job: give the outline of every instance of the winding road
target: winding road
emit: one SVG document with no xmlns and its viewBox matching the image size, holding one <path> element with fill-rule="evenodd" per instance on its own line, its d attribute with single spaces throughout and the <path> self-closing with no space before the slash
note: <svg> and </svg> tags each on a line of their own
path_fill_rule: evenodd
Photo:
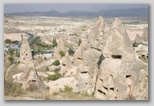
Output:
<svg viewBox="0 0 154 106">
<path fill-rule="evenodd" d="M 30 33 L 25 33 L 30 36 L 29 37 L 27 40 L 29 41 L 35 37 L 37 35 L 34 35 Z M 22 41 L 20 41 L 18 45 L 19 49 L 21 47 Z"/>
</svg>

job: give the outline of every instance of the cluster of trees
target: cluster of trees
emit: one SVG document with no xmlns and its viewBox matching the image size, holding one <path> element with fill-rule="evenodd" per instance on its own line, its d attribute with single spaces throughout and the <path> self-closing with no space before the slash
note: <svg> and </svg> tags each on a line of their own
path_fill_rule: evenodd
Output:
<svg viewBox="0 0 154 106">
<path fill-rule="evenodd" d="M 15 61 L 14 56 L 19 57 L 20 57 L 20 52 L 18 50 L 10 49 L 8 51 L 9 56 L 8 59 L 12 65 Z"/>
<path fill-rule="evenodd" d="M 8 52 L 9 56 L 8 59 L 12 65 L 14 62 L 14 58 L 13 58 L 15 50 L 13 49 L 9 49 Z"/>
<path fill-rule="evenodd" d="M 11 39 L 6 39 L 4 42 L 4 43 L 9 44 L 15 44 L 20 42 L 16 40 L 15 41 L 9 40 Z"/>
</svg>

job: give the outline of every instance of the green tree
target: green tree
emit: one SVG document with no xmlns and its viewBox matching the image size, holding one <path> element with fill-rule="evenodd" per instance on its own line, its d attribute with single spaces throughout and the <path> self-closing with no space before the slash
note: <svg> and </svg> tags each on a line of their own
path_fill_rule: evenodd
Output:
<svg viewBox="0 0 154 106">
<path fill-rule="evenodd" d="M 16 40 L 11 42 L 13 43 L 16 44 L 14 43 L 18 43 L 20 42 Z"/>
<path fill-rule="evenodd" d="M 6 39 L 4 42 L 8 44 L 11 44 L 13 42 L 9 39 Z"/>
<path fill-rule="evenodd" d="M 14 62 L 14 57 L 13 59 L 14 51 L 16 50 L 12 49 L 9 49 L 8 52 L 10 56 L 9 58 L 8 56 L 8 59 L 12 65 Z"/>
<path fill-rule="evenodd" d="M 11 57 L 8 57 L 8 59 L 12 65 L 14 63 L 14 59 L 11 55 Z"/>
<path fill-rule="evenodd" d="M 17 49 L 16 51 L 16 56 L 19 57 L 20 57 L 20 53 Z"/>
<path fill-rule="evenodd" d="M 14 51 L 16 50 L 13 49 L 9 49 L 8 52 L 11 57 L 14 55 Z"/>
</svg>

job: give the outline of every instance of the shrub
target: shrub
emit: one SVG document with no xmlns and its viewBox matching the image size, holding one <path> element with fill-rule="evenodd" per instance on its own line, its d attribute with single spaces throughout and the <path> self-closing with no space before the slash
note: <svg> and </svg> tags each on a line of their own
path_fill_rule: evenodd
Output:
<svg viewBox="0 0 154 106">
<path fill-rule="evenodd" d="M 8 59 L 12 65 L 14 62 L 14 58 L 12 57 L 8 57 Z"/>
<path fill-rule="evenodd" d="M 5 43 L 10 44 L 13 42 L 9 39 L 7 39 L 6 38 Z"/>
<path fill-rule="evenodd" d="M 71 55 L 73 55 L 75 51 L 71 48 L 69 48 L 68 53 Z"/>
<path fill-rule="evenodd" d="M 19 57 L 20 57 L 20 52 L 16 50 L 16 56 Z"/>
<path fill-rule="evenodd" d="M 137 47 L 139 44 L 136 42 L 135 41 L 132 45 L 134 46 L 132 47 Z"/>
<path fill-rule="evenodd" d="M 57 60 L 53 62 L 52 65 L 59 66 L 57 65 L 61 65 L 60 64 L 59 60 Z"/>
<path fill-rule="evenodd" d="M 80 95 L 84 96 L 88 96 L 88 95 L 87 91 L 84 91 L 80 93 L 82 94 Z"/>
<path fill-rule="evenodd" d="M 73 88 L 68 86 L 65 86 L 64 91 L 65 92 L 72 92 Z"/>
<path fill-rule="evenodd" d="M 16 50 L 13 49 L 9 49 L 8 51 L 11 57 L 12 56 L 14 55 L 14 51 Z"/>
<path fill-rule="evenodd" d="M 48 75 L 47 80 L 49 81 L 50 80 L 54 81 L 58 79 L 62 76 L 60 73 L 56 73 L 52 75 Z"/>
<path fill-rule="evenodd" d="M 59 53 L 61 56 L 61 57 L 65 56 L 65 52 L 61 50 L 60 49 Z"/>
<path fill-rule="evenodd" d="M 11 42 L 14 44 L 16 44 L 20 42 L 16 40 Z"/>
</svg>

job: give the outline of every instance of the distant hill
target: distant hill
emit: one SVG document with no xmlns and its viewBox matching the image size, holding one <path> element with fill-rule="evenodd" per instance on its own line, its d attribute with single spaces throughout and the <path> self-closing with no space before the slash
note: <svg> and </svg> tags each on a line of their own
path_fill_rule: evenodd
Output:
<svg viewBox="0 0 154 106">
<path fill-rule="evenodd" d="M 100 16 L 107 17 L 134 17 L 139 16 L 148 17 L 148 9 L 146 8 L 134 8 L 130 9 L 121 9 L 107 10 L 103 10 L 96 12 L 83 11 L 79 11 L 73 10 L 65 13 L 61 13 L 57 11 L 53 10 L 45 12 L 29 12 L 13 13 L 5 13 L 5 15 L 21 16 L 48 16 L 63 17 L 96 17 Z"/>
</svg>

